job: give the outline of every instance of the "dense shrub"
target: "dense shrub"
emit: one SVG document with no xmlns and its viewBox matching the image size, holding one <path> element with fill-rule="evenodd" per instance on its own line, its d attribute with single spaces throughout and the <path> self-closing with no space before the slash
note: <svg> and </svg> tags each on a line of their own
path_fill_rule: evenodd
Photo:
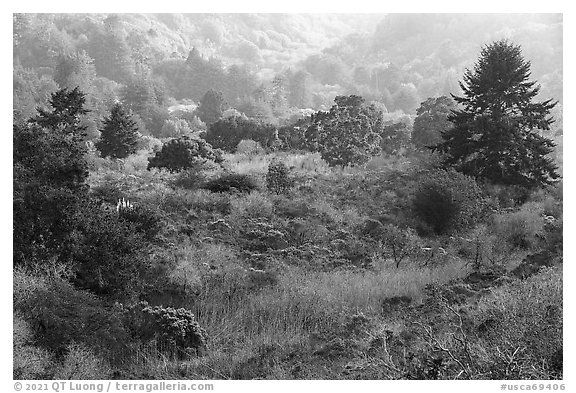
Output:
<svg viewBox="0 0 576 393">
<path fill-rule="evenodd" d="M 285 193 L 293 187 L 294 180 L 290 178 L 290 169 L 282 162 L 278 161 L 274 161 L 269 164 L 267 173 L 266 178 L 266 183 L 268 190 L 277 194 Z"/>
<path fill-rule="evenodd" d="M 523 205 L 519 211 L 499 214 L 494 216 L 494 231 L 500 238 L 504 239 L 514 248 L 528 249 L 534 247 L 540 239 L 544 237 L 544 230 L 545 222 L 542 216 L 543 211 L 541 206 L 533 202 Z"/>
<path fill-rule="evenodd" d="M 208 182 L 203 185 L 203 188 L 210 190 L 212 192 L 233 192 L 248 193 L 258 188 L 256 181 L 251 177 L 249 175 L 232 173 L 226 173 L 219 177 Z"/>
<path fill-rule="evenodd" d="M 538 274 L 523 281 L 518 281 L 506 286 L 494 290 L 493 295 L 482 300 L 479 305 L 479 311 L 476 318 L 480 323 L 480 337 L 488 359 L 488 366 L 492 374 L 491 379 L 561 379 L 563 372 L 563 320 L 562 271 L 557 268 L 547 268 Z"/>
<path fill-rule="evenodd" d="M 249 155 L 256 155 L 264 153 L 264 150 L 259 142 L 254 141 L 250 139 L 242 139 L 238 144 L 236 148 L 236 153 L 240 154 Z"/>
<path fill-rule="evenodd" d="M 234 152 L 241 141 L 250 139 L 261 144 L 261 146 L 268 147 L 276 140 L 276 130 L 274 126 L 242 117 L 232 117 L 221 119 L 210 125 L 206 137 L 206 141 L 216 148 L 222 149 L 229 152 Z"/>
<path fill-rule="evenodd" d="M 52 351 L 57 355 L 65 354 L 68 346 L 74 342 L 78 344 L 85 344 L 104 356 L 111 356 L 121 350 L 126 342 L 127 335 L 117 314 L 105 306 L 104 302 L 89 292 L 78 290 L 64 280 L 56 278 L 51 279 L 33 275 L 17 270 L 14 274 L 14 290 L 13 294 L 14 310 L 20 314 L 30 327 L 36 343 L 41 347 Z"/>
<path fill-rule="evenodd" d="M 123 203 L 119 200 L 117 207 L 118 216 L 120 219 L 132 224 L 134 229 L 138 232 L 142 233 L 145 239 L 152 240 L 157 236 L 162 227 L 162 217 L 159 211 L 150 207 L 140 204 L 135 205 L 123 199 Z"/>
<path fill-rule="evenodd" d="M 208 337 L 206 331 L 199 325 L 191 311 L 181 308 L 177 309 L 169 307 L 157 306 L 151 306 L 146 302 L 141 302 L 131 306 L 122 308 L 126 322 L 134 338 L 146 342 L 155 340 L 157 345 L 160 350 L 170 352 L 174 351 L 181 356 L 187 354 L 191 350 L 200 351 L 206 349 Z"/>
<path fill-rule="evenodd" d="M 53 355 L 47 350 L 34 345 L 34 333 L 31 328 L 29 323 L 24 320 L 19 314 L 15 314 L 13 321 L 13 379 L 25 379 L 29 380 L 36 379 L 50 379 L 50 374 L 54 364 Z"/>
<path fill-rule="evenodd" d="M 89 380 L 102 379 L 108 377 L 111 372 L 109 366 L 88 347 L 82 344 L 71 343 L 66 347 L 67 351 L 62 364 L 58 367 L 52 379 L 65 380 Z"/>
<path fill-rule="evenodd" d="M 144 255 L 144 243 L 142 234 L 138 233 L 136 229 L 138 225 L 143 225 L 143 222 L 133 224 L 119 218 L 117 212 L 106 209 L 96 203 L 92 202 L 85 205 L 81 212 L 75 217 L 76 226 L 72 241 L 63 248 L 62 253 L 72 264 L 75 275 L 73 281 L 79 288 L 88 289 L 97 294 L 116 298 L 129 297 L 138 291 L 142 284 L 142 278 L 147 268 Z"/>
<path fill-rule="evenodd" d="M 223 162 L 220 151 L 212 149 L 212 146 L 202 139 L 196 138 L 191 138 L 187 136 L 183 136 L 176 139 L 173 139 L 163 145 L 161 150 L 157 152 L 154 157 L 149 158 L 148 169 L 155 168 L 165 168 L 172 172 L 178 172 L 195 166 L 198 162 L 213 161 L 217 163 Z"/>
<path fill-rule="evenodd" d="M 413 213 L 427 225 L 437 234 L 441 234 L 468 227 L 482 217 L 485 211 L 485 203 L 480 189 L 473 179 L 453 170 L 426 172 L 422 177 L 422 182 L 416 191 L 412 201 Z"/>
</svg>

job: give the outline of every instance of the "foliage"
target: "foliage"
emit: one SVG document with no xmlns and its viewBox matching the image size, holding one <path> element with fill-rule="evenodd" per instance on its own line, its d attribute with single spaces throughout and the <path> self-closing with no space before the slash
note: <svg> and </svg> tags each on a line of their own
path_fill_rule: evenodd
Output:
<svg viewBox="0 0 576 393">
<path fill-rule="evenodd" d="M 417 148 L 423 148 L 435 145 L 442 141 L 441 133 L 452 127 L 452 123 L 448 119 L 451 110 L 455 109 L 455 103 L 451 98 L 444 96 L 433 98 L 429 98 L 420 105 L 416 112 L 417 115 L 414 121 L 412 136 L 412 141 Z"/>
<path fill-rule="evenodd" d="M 105 209 L 95 202 L 88 202 L 78 212 L 74 218 L 75 223 L 72 241 L 64 247 L 63 254 L 66 259 L 72 262 L 75 275 L 72 281 L 78 288 L 90 290 L 99 295 L 114 298 L 123 298 L 132 296 L 140 290 L 148 267 L 144 257 L 144 249 L 143 234 L 139 233 L 137 229 L 150 231 L 145 235 L 153 235 L 156 223 L 148 224 L 141 220 L 134 224 L 119 218 L 117 212 L 110 209 Z"/>
<path fill-rule="evenodd" d="M 533 101 L 541 88 L 530 81 L 530 63 L 523 59 L 520 48 L 502 39 L 484 47 L 473 71 L 467 69 L 461 86 L 465 96 L 453 98 L 464 108 L 454 111 L 448 118 L 455 126 L 442 134 L 443 141 L 433 148 L 447 155 L 444 164 L 455 168 L 460 172 L 479 178 L 484 178 L 498 184 L 513 184 L 530 187 L 537 187 L 553 183 L 559 176 L 556 172 L 556 167 L 547 155 L 552 152 L 554 144 L 551 140 L 541 136 L 537 130 L 549 130 L 553 120 L 549 115 L 556 103 L 548 100 L 539 103 Z"/>
<path fill-rule="evenodd" d="M 202 98 L 200 102 L 199 106 L 197 110 L 197 115 L 200 119 L 200 120 L 209 125 L 217 121 L 221 118 L 226 106 L 223 96 L 222 92 L 216 91 L 210 88 L 205 94 Z"/>
<path fill-rule="evenodd" d="M 523 205 L 518 211 L 506 213 L 502 213 L 494 216 L 494 231 L 500 238 L 505 240 L 514 248 L 528 249 L 533 248 L 538 244 L 538 241 L 544 237 L 544 221 L 542 208 L 532 201 Z"/>
<path fill-rule="evenodd" d="M 233 173 L 226 173 L 221 176 L 205 183 L 202 187 L 211 191 L 212 192 L 233 192 L 248 193 L 258 188 L 257 184 L 253 178 L 248 175 Z"/>
<path fill-rule="evenodd" d="M 62 89 L 52 95 L 51 104 L 52 112 L 40 108 L 37 117 L 28 124 L 14 126 L 13 140 L 14 196 L 13 202 L 14 254 L 14 263 L 22 263 L 36 258 L 46 260 L 58 254 L 73 228 L 72 218 L 79 207 L 79 203 L 87 194 L 85 180 L 88 175 L 88 165 L 85 159 L 86 148 L 81 141 L 84 128 L 80 124 L 81 115 L 88 113 L 83 107 L 85 101 L 83 93 L 76 89 L 69 91 Z"/>
<path fill-rule="evenodd" d="M 434 230 L 438 234 L 446 233 L 456 230 L 465 228 L 477 222 L 485 212 L 485 205 L 481 191 L 474 179 L 453 170 L 446 171 L 440 170 L 422 174 L 422 181 L 415 193 L 412 202 L 413 213 L 420 219 Z"/>
<path fill-rule="evenodd" d="M 105 117 L 100 139 L 96 144 L 96 148 L 101 152 L 102 157 L 121 158 L 125 158 L 129 155 L 136 152 L 140 135 L 135 121 L 132 119 L 131 114 L 126 112 L 120 103 L 116 103 L 112 108 L 109 117 Z"/>
<path fill-rule="evenodd" d="M 161 230 L 163 224 L 161 215 L 157 210 L 141 204 L 134 205 L 124 200 L 122 202 L 118 200 L 117 208 L 117 212 L 120 219 L 132 224 L 135 231 L 142 233 L 146 240 L 153 240 Z"/>
<path fill-rule="evenodd" d="M 342 166 L 362 164 L 367 162 L 370 158 L 380 153 L 380 148 L 382 121 L 381 114 L 372 106 L 365 106 L 363 97 L 353 96 L 340 96 L 335 98 L 335 105 L 327 112 L 319 112 L 313 116 L 311 124 L 306 131 L 305 136 L 309 147 L 320 152 L 323 159 L 327 161 L 330 166 Z"/>
<path fill-rule="evenodd" d="M 165 168 L 172 172 L 178 172 L 196 166 L 199 162 L 212 161 L 218 163 L 222 162 L 221 152 L 217 149 L 212 149 L 212 146 L 204 140 L 199 138 L 192 138 L 186 135 L 171 140 L 163 144 L 162 149 L 156 153 L 154 157 L 149 158 L 148 169 L 155 168 Z"/>
<path fill-rule="evenodd" d="M 14 274 L 14 309 L 24 318 L 31 330 L 36 344 L 43 348 L 53 351 L 57 356 L 65 353 L 68 345 L 74 343 L 87 345 L 106 357 L 119 353 L 126 343 L 127 335 L 117 314 L 106 306 L 104 302 L 89 292 L 76 289 L 63 279 L 43 277 L 17 270 Z"/>
<path fill-rule="evenodd" d="M 252 156 L 256 156 L 256 155 L 264 153 L 264 150 L 259 142 L 254 141 L 250 139 L 242 139 L 238 144 L 236 148 L 236 153 L 241 154 Z"/>
<path fill-rule="evenodd" d="M 241 141 L 249 139 L 259 143 L 266 147 L 271 145 L 276 138 L 275 128 L 269 124 L 265 124 L 249 119 L 241 117 L 228 117 L 230 118 L 221 119 L 210 125 L 206 137 L 206 141 L 216 148 L 222 149 L 229 152 L 234 152 Z"/>
<path fill-rule="evenodd" d="M 266 185 L 269 191 L 279 194 L 285 193 L 291 189 L 294 184 L 294 180 L 290 176 L 290 169 L 286 165 L 286 164 L 280 161 L 274 161 L 269 164 L 268 169 L 266 177 Z"/>
<path fill-rule="evenodd" d="M 130 306 L 121 308 L 124 314 L 124 318 L 133 337 L 139 340 L 144 341 L 156 340 L 156 344 L 160 350 L 171 351 L 175 351 L 182 356 L 192 350 L 202 350 L 206 348 L 208 337 L 206 331 L 199 325 L 191 311 L 183 308 L 176 309 L 171 307 L 155 306 L 151 306 L 146 302 L 141 302 Z"/>
</svg>

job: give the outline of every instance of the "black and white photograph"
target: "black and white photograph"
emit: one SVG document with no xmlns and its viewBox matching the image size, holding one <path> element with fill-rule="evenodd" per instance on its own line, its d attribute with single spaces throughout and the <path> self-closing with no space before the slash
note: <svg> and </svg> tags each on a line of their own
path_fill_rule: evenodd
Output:
<svg viewBox="0 0 576 393">
<path fill-rule="evenodd" d="M 6 389 L 62 391 L 145 391 L 156 380 L 155 391 L 218 390 L 218 381 L 335 381 L 426 381 L 493 381 L 489 391 L 510 390 L 571 391 L 564 383 L 563 228 L 563 12 L 515 13 L 384 12 L 291 12 L 139 13 L 135 4 L 133 13 L 12 13 L 12 142 L 12 204 L 12 379 Z"/>
</svg>

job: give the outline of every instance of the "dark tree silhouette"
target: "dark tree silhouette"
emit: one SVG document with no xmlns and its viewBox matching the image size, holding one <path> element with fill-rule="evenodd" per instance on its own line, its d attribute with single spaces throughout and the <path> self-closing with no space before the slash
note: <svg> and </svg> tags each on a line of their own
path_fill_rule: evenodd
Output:
<svg viewBox="0 0 576 393">
<path fill-rule="evenodd" d="M 104 126 L 101 131 L 101 135 L 100 140 L 96 143 L 96 147 L 101 153 L 103 157 L 124 158 L 136 151 L 138 142 L 140 136 L 136 122 L 132 118 L 131 114 L 125 111 L 120 103 L 116 103 L 111 110 L 110 116 L 104 119 Z"/>
<path fill-rule="evenodd" d="M 553 151 L 554 144 L 551 140 L 539 135 L 537 130 L 548 130 L 553 120 L 549 111 L 558 103 L 551 100 L 533 102 L 541 87 L 530 81 L 530 62 L 524 60 L 520 46 L 515 46 L 504 39 L 486 46 L 482 49 L 480 57 L 473 70 L 467 70 L 460 85 L 464 93 L 463 97 L 452 96 L 463 108 L 452 113 L 448 118 L 455 126 L 442 134 L 443 141 L 433 148 L 445 154 L 445 165 L 452 167 L 463 173 L 479 178 L 483 178 L 498 184 L 509 184 L 527 187 L 535 187 L 553 183 L 559 176 L 556 172 L 556 167 L 547 155 Z"/>
</svg>

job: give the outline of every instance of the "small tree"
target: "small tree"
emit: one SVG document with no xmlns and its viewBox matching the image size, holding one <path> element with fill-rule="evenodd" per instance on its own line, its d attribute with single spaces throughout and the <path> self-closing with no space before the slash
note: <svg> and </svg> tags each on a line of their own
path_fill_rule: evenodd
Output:
<svg viewBox="0 0 576 393">
<path fill-rule="evenodd" d="M 483 47 L 480 57 L 473 70 L 467 70 L 460 85 L 464 93 L 463 97 L 452 96 L 463 108 L 453 112 L 448 118 L 455 126 L 442 134 L 443 141 L 433 148 L 445 154 L 444 165 L 456 168 L 460 172 L 479 178 L 485 178 L 495 183 L 519 185 L 532 188 L 553 183 L 559 176 L 556 172 L 556 167 L 547 155 L 552 152 L 555 143 L 540 135 L 537 130 L 548 130 L 553 120 L 549 112 L 557 103 L 550 100 L 539 102 L 533 102 L 541 87 L 528 80 L 530 76 L 530 62 L 524 60 L 521 53 L 521 48 L 502 40 Z"/>
<path fill-rule="evenodd" d="M 212 149 L 211 145 L 202 139 L 196 138 L 191 138 L 188 136 L 183 136 L 179 138 L 172 139 L 164 144 L 159 152 L 153 157 L 149 158 L 147 169 L 156 168 L 165 168 L 172 172 L 178 172 L 195 166 L 208 160 L 218 163 L 222 162 L 221 152 L 217 149 Z"/>
<path fill-rule="evenodd" d="M 274 161 L 269 164 L 268 171 L 266 177 L 266 183 L 268 190 L 277 194 L 281 194 L 286 192 L 294 185 L 294 180 L 290 178 L 290 169 L 283 162 L 279 161 Z"/>
<path fill-rule="evenodd" d="M 205 123 L 209 125 L 215 122 L 222 117 L 222 115 L 225 109 L 225 105 L 224 98 L 222 92 L 217 91 L 210 89 L 205 93 L 200 102 L 197 112 L 198 117 Z"/>
<path fill-rule="evenodd" d="M 132 118 L 131 114 L 126 112 L 120 103 L 116 103 L 111 110 L 110 116 L 104 119 L 104 126 L 101 132 L 101 136 L 100 140 L 96 142 L 96 147 L 101 153 L 103 157 L 124 158 L 131 154 L 136 152 L 138 143 L 140 136 L 136 123 Z"/>
<path fill-rule="evenodd" d="M 414 122 L 412 137 L 413 144 L 418 148 L 423 148 L 435 145 L 442 141 L 441 133 L 451 128 L 452 124 L 448 119 L 451 110 L 455 109 L 455 103 L 451 98 L 444 96 L 429 99 L 421 103 L 421 105 L 417 110 L 417 116 Z"/>
<path fill-rule="evenodd" d="M 372 157 L 380 153 L 381 132 L 383 124 L 381 112 L 376 110 L 374 106 L 366 106 L 362 97 L 352 95 L 350 96 L 339 96 L 335 98 L 335 105 L 327 112 L 319 112 L 313 116 L 311 124 L 306 131 L 305 136 L 308 147 L 319 152 L 324 160 L 331 166 L 345 166 L 365 163 Z"/>
</svg>

